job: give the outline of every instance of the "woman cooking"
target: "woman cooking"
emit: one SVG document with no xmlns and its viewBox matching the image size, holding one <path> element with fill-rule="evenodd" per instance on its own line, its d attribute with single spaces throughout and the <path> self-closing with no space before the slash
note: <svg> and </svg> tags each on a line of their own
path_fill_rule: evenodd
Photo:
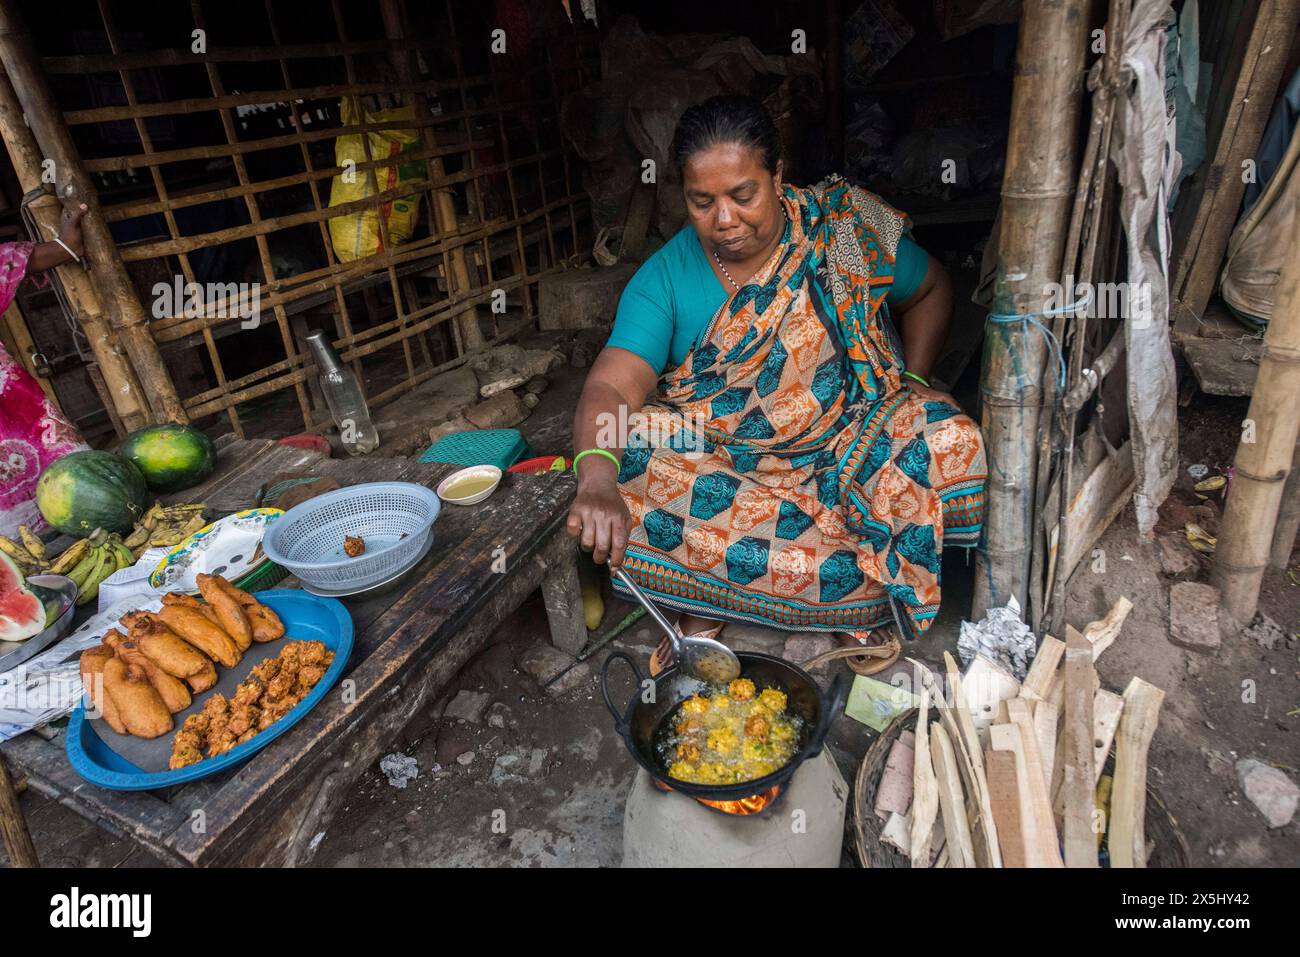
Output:
<svg viewBox="0 0 1300 957">
<path fill-rule="evenodd" d="M 835 176 L 810 189 L 783 183 L 777 131 L 760 103 L 746 97 L 716 97 L 684 112 L 673 141 L 690 223 L 639 268 L 621 297 L 611 335 L 586 381 L 574 422 L 578 490 L 567 528 L 598 561 L 621 565 L 660 603 L 678 609 L 680 632 L 718 637 L 726 621 L 747 621 L 782 629 L 836 631 L 863 654 L 848 660 L 862 674 L 881 670 L 902 651 L 893 629 L 912 639 L 926 631 L 940 606 L 940 553 L 944 545 L 975 546 L 981 530 L 986 458 L 977 425 L 927 381 L 953 311 L 950 283 L 941 266 L 907 237 L 908 219 L 875 196 Z M 652 672 L 671 665 L 671 647 L 665 639 L 652 658 Z"/>
</svg>

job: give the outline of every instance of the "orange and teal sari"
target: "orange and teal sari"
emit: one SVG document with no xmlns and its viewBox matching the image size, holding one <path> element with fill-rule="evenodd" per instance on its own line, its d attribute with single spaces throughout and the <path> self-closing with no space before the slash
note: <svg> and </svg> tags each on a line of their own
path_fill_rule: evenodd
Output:
<svg viewBox="0 0 1300 957">
<path fill-rule="evenodd" d="M 836 177 L 810 189 L 783 188 L 787 223 L 774 257 L 720 308 L 681 365 L 665 374 L 626 442 L 618 484 L 633 521 L 625 568 L 661 603 L 699 616 L 798 630 L 866 631 L 896 622 L 907 638 L 927 630 L 940 606 L 940 555 L 945 545 L 973 546 L 980 538 L 986 471 L 984 448 L 976 423 L 945 402 L 924 401 L 906 386 L 902 349 L 885 306 L 898 242 L 908 227 L 907 218 L 873 195 Z"/>
</svg>

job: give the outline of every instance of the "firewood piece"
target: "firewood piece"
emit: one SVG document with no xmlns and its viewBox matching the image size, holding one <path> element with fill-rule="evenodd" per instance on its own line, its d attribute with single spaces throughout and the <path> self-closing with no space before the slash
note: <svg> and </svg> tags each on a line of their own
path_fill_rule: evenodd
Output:
<svg viewBox="0 0 1300 957">
<path fill-rule="evenodd" d="M 934 726 L 931 753 L 949 858 L 948 867 L 971 868 L 976 864 L 962 786 L 960 780 L 957 755 L 942 722 Z"/>
<path fill-rule="evenodd" d="M 1064 718 L 1061 737 L 1061 792 L 1062 812 L 1061 829 L 1064 847 L 1064 860 L 1067 867 L 1098 868 L 1096 837 L 1092 823 L 1095 798 L 1093 711 L 1094 645 L 1075 629 L 1067 626 L 1064 686 Z"/>
<path fill-rule="evenodd" d="M 1021 684 L 1019 697 L 1035 701 L 1043 700 L 1048 697 L 1055 672 L 1062 658 L 1065 648 L 1064 643 L 1048 634 L 1043 638 L 1025 679 Z"/>
<path fill-rule="evenodd" d="M 1033 829 L 1026 828 L 1038 859 L 1038 866 L 1053 867 L 1064 866 L 1060 856 L 1058 838 L 1048 789 L 1049 785 L 1043 774 L 1043 765 L 1028 701 L 1021 699 L 1011 699 L 1006 703 L 1011 721 L 1021 730 L 1021 748 L 1032 806 Z"/>
<path fill-rule="evenodd" d="M 1109 849 L 1112 868 L 1142 868 L 1146 867 L 1145 811 L 1148 750 L 1157 726 L 1164 691 L 1135 676 L 1124 692 L 1124 707 L 1117 738 L 1114 780 L 1111 803 Z"/>
<path fill-rule="evenodd" d="M 1133 607 L 1131 602 L 1125 597 L 1121 595 L 1102 619 L 1093 622 L 1086 626 L 1082 635 L 1091 645 L 1093 663 L 1112 644 L 1118 635 L 1126 618 Z"/>
<path fill-rule="evenodd" d="M 912 867 L 930 867 L 932 849 L 931 834 L 938 811 L 938 787 L 935 779 L 929 745 L 929 692 L 922 688 L 915 735 L 914 751 L 915 755 L 913 782 L 913 803 L 911 811 L 911 853 Z"/>
<path fill-rule="evenodd" d="M 982 743 L 988 743 L 987 728 L 998 720 L 999 702 L 1014 697 L 1020 692 L 1020 682 L 1005 668 L 978 654 L 971 662 L 964 675 L 962 681 L 972 718 Z"/>
<path fill-rule="evenodd" d="M 1001 859 L 1004 867 L 1019 868 L 1028 866 L 1025 840 L 1022 825 L 1022 815 L 1016 756 L 1013 750 L 990 750 L 984 753 L 984 762 L 987 769 L 989 793 L 993 817 L 996 824 Z M 1014 733 L 1019 733 L 1013 726 L 1006 726 Z"/>
<path fill-rule="evenodd" d="M 877 790 L 874 811 L 882 820 L 888 820 L 891 814 L 905 814 L 911 805 L 912 795 L 913 763 L 915 759 L 913 748 L 900 737 L 891 746 Z"/>
<path fill-rule="evenodd" d="M 979 810 L 978 820 L 972 824 L 974 846 L 978 865 L 988 867 L 1003 867 L 999 846 L 996 822 L 993 815 L 982 748 L 966 697 L 964 683 L 953 656 L 945 650 L 944 657 L 959 734 L 959 746 L 968 758 L 974 777 L 975 801 Z"/>
<path fill-rule="evenodd" d="M 1111 691 L 1099 690 L 1094 696 L 1093 706 L 1094 746 L 1094 785 L 1101 775 L 1110 753 L 1111 747 L 1125 707 L 1125 698 Z"/>
<path fill-rule="evenodd" d="M 1032 719 L 1043 769 L 1044 781 L 1050 795 L 1055 762 L 1055 756 L 1057 745 L 1057 734 L 1059 719 L 1059 706 L 1048 700 L 1038 701 L 1034 706 Z"/>
</svg>

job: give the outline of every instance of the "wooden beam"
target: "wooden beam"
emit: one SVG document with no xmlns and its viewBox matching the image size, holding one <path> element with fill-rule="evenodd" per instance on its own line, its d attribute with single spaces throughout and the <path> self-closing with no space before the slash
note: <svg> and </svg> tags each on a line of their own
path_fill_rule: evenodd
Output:
<svg viewBox="0 0 1300 957">
<path fill-rule="evenodd" d="M 1111 866 L 1117 868 L 1144 868 L 1146 864 L 1145 818 L 1147 763 L 1148 751 L 1156 729 L 1164 691 L 1135 676 L 1124 692 L 1124 709 L 1118 735 L 1108 843 Z"/>
</svg>

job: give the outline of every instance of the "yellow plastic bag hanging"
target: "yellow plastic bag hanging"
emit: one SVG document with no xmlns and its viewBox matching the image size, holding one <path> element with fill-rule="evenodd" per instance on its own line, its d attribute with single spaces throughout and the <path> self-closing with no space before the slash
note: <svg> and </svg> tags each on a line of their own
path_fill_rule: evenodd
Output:
<svg viewBox="0 0 1300 957">
<path fill-rule="evenodd" d="M 346 262 L 372 255 L 383 250 L 379 216 L 384 216 L 390 242 L 395 246 L 407 240 L 415 229 L 420 207 L 419 192 L 389 200 L 379 209 L 368 207 L 328 220 L 331 240 L 337 259 Z M 375 195 L 369 171 L 359 167 L 367 161 L 365 141 L 360 133 L 338 136 L 335 142 L 336 164 L 345 170 L 332 180 L 329 204 L 331 208 Z M 419 130 L 389 129 L 368 132 L 371 160 L 378 160 L 414 150 L 419 140 Z M 424 162 L 415 160 L 374 168 L 374 179 L 381 194 L 405 182 L 424 178 Z M 413 120 L 413 108 L 406 106 L 364 114 L 367 126 Z M 344 127 L 358 125 L 360 118 L 354 96 L 341 99 L 341 122 Z"/>
</svg>

